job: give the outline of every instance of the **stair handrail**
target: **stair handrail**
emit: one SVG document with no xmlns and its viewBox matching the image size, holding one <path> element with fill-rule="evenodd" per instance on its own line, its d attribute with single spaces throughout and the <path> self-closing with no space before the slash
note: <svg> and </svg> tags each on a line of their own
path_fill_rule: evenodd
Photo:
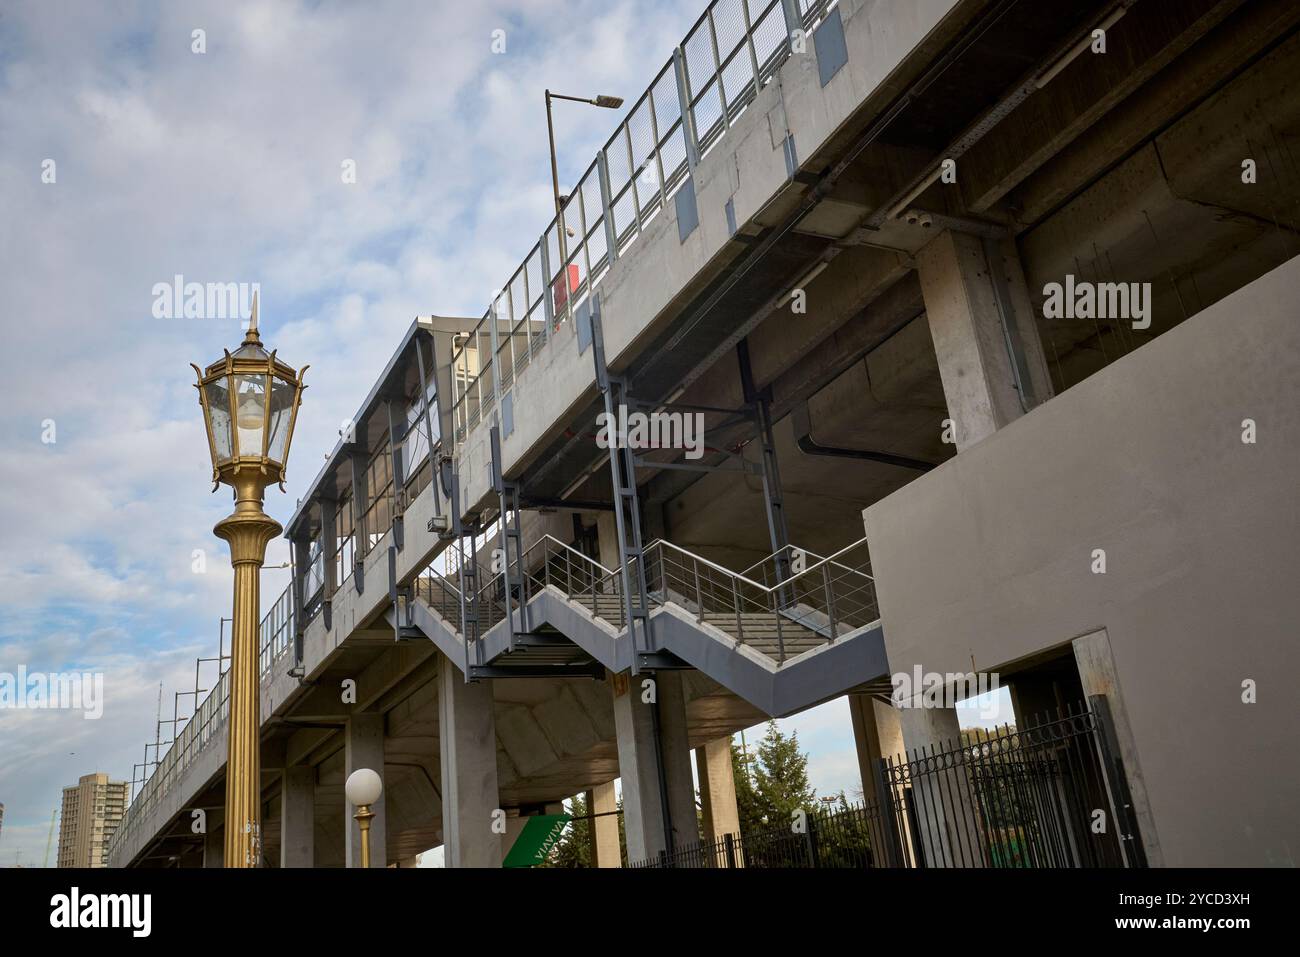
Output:
<svg viewBox="0 0 1300 957">
<path fill-rule="evenodd" d="M 785 580 L 785 584 L 791 583 L 801 577 L 810 573 L 828 563 L 832 564 L 850 573 L 859 575 L 874 582 L 874 576 L 835 560 L 848 552 L 863 545 L 867 542 L 867 537 L 865 536 L 809 566 L 802 571 Z"/>
<path fill-rule="evenodd" d="M 741 574 L 747 575 L 755 569 L 765 565 L 775 559 L 784 551 L 796 549 L 799 547 L 789 543 L 784 546 L 758 560 L 746 568 L 741 570 Z M 825 557 L 808 549 L 799 549 L 809 556 L 821 560 Z"/>
<path fill-rule="evenodd" d="M 573 554 L 600 569 L 606 576 L 614 574 L 613 570 L 607 568 L 597 560 L 547 533 L 527 547 L 522 554 L 521 558 L 526 558 L 531 551 L 538 546 L 548 541 Z"/>
<path fill-rule="evenodd" d="M 698 555 L 683 547 L 660 537 L 645 547 L 646 554 L 658 546 L 665 546 L 704 564 L 726 575 L 738 578 L 762 590 L 770 593 L 780 590 L 780 585 L 769 586 L 754 580 L 742 572 L 735 571 Z M 835 560 L 868 541 L 865 536 L 822 559 L 787 579 L 783 584 L 789 584 L 829 563 L 849 572 L 874 581 L 874 577 L 867 573 Z"/>
<path fill-rule="evenodd" d="M 445 590 L 449 590 L 459 597 L 460 593 L 459 589 L 448 576 L 435 571 L 430 564 L 417 578 L 428 578 L 431 583 L 436 580 L 440 586 Z"/>
<path fill-rule="evenodd" d="M 656 537 L 643 549 L 647 555 L 656 548 L 668 548 L 727 576 L 736 578 L 756 588 L 769 593 L 777 591 L 780 586 L 768 586 L 751 578 L 743 572 L 739 572 L 721 565 L 666 539 Z M 813 572 L 828 563 L 873 581 L 874 577 L 858 569 L 838 561 L 839 557 L 864 544 L 868 540 L 865 536 L 825 557 L 819 557 L 818 561 L 785 580 L 787 584 Z M 526 558 L 535 548 L 548 542 L 575 556 L 580 560 L 600 570 L 603 578 L 618 575 L 617 571 L 604 566 L 601 562 L 547 533 L 543 535 L 525 549 L 521 557 Z M 805 549 L 806 554 L 817 555 Z M 752 565 L 746 571 L 756 566 Z"/>
<path fill-rule="evenodd" d="M 815 609 L 817 592 L 824 593 L 831 641 L 837 638 L 837 624 L 843 623 L 843 607 L 837 617 L 836 606 L 846 599 L 857 599 L 874 589 L 874 577 L 839 560 L 868 541 L 865 536 L 816 562 L 780 583 L 768 585 L 693 552 L 689 549 L 663 538 L 653 539 L 642 551 L 648 567 L 657 553 L 662 572 L 665 593 L 658 601 L 666 601 L 670 575 L 663 556 L 669 552 L 679 557 L 681 567 L 695 566 L 697 617 L 703 620 L 705 606 L 699 582 L 701 569 L 707 569 L 723 579 L 722 589 L 730 583 L 739 641 L 744 642 L 742 615 L 745 606 L 775 613 L 778 641 L 782 643 L 781 659 L 784 655 L 781 633 L 782 592 L 815 574 L 821 580 L 803 596 Z M 591 584 L 590 604 L 593 616 L 600 616 L 597 599 L 598 594 L 619 594 L 621 569 L 615 570 L 550 534 L 544 534 L 526 548 L 521 555 L 523 590 L 519 596 L 506 596 L 507 609 L 517 600 L 527 601 L 529 586 L 538 582 L 536 569 L 529 569 L 529 559 L 539 548 L 547 552 L 543 564 L 548 566 L 552 555 L 562 556 L 567 564 L 576 562 L 588 572 Z M 491 575 L 478 592 L 490 619 L 497 601 L 494 590 L 501 575 Z M 834 586 L 851 575 L 861 582 L 837 594 Z M 429 569 L 442 587 L 455 590 L 450 581 Z M 586 605 L 586 598 L 571 590 L 568 596 Z M 862 601 L 858 608 L 871 605 L 875 601 Z M 795 623 L 802 624 L 801 618 L 794 618 Z"/>
<path fill-rule="evenodd" d="M 728 568 L 694 553 L 689 550 L 667 540 L 660 538 L 652 541 L 643 551 L 648 555 L 655 547 L 667 547 L 700 563 L 716 570 L 729 577 L 741 580 L 761 590 L 769 593 L 776 590 L 752 579 L 745 575 Z"/>
</svg>

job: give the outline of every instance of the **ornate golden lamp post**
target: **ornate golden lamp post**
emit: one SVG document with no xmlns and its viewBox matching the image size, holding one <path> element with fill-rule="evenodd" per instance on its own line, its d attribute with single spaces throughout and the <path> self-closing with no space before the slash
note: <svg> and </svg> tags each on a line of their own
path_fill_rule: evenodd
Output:
<svg viewBox="0 0 1300 957">
<path fill-rule="evenodd" d="M 272 482 L 282 484 L 306 366 L 298 373 L 263 349 L 257 330 L 257 298 L 254 294 L 249 329 L 240 347 L 202 370 L 195 366 L 213 466 L 214 492 L 219 482 L 233 486 L 236 505 L 233 513 L 214 526 L 214 533 L 229 543 L 234 574 L 234 597 L 230 676 L 229 739 L 226 781 L 224 864 L 227 868 L 260 866 L 259 645 L 259 577 L 267 543 L 282 532 L 281 525 L 262 511 L 264 488 Z"/>
</svg>

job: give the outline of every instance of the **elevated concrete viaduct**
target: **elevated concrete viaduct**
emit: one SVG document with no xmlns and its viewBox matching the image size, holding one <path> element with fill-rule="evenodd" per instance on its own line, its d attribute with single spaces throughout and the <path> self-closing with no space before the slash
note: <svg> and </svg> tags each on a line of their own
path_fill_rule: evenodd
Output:
<svg viewBox="0 0 1300 957">
<path fill-rule="evenodd" d="M 286 617 L 264 625 L 262 710 L 267 864 L 342 867 L 354 858 L 341 782 L 355 766 L 382 771 L 377 867 L 442 844 L 448 865 L 497 866 L 525 817 L 582 792 L 608 811 L 619 778 L 627 841 L 598 826 L 597 863 L 643 860 L 726 832 L 736 821 L 727 738 L 742 727 L 848 695 L 868 799 L 878 759 L 957 736 L 954 709 L 887 708 L 892 673 L 913 668 L 1001 673 L 1020 719 L 1099 694 L 1108 701 L 1148 863 L 1294 863 L 1300 776 L 1288 745 L 1284 687 L 1244 705 L 1241 684 L 1300 667 L 1294 648 L 1300 331 L 1296 318 L 1300 6 L 1285 0 L 746 0 L 715 0 L 569 194 L 563 232 L 553 221 L 481 319 L 416 318 L 286 527 L 296 557 Z M 113 865 L 214 865 L 213 840 L 192 832 L 192 810 L 220 805 L 225 742 L 219 685 L 137 797 L 109 852 Z M 622 410 L 702 421 L 702 444 L 599 442 L 601 415 Z M 691 751 L 706 813 L 697 825 Z M 1216 818 L 1237 822 L 1207 840 Z"/>
</svg>

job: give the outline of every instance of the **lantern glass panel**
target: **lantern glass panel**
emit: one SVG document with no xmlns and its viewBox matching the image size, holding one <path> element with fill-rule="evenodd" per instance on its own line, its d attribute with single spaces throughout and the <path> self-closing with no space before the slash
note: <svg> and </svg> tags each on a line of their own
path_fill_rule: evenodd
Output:
<svg viewBox="0 0 1300 957">
<path fill-rule="evenodd" d="M 230 460 L 232 456 L 232 424 L 230 410 L 228 379 L 223 376 L 209 382 L 204 386 L 209 418 L 213 452 L 215 458 L 214 465 L 219 465 Z"/>
<path fill-rule="evenodd" d="M 271 461 L 283 465 L 287 446 L 297 384 L 272 376 L 271 382 L 270 437 L 267 455 Z"/>
<path fill-rule="evenodd" d="M 238 454 L 242 457 L 258 457 L 262 456 L 266 406 L 266 374 L 242 374 L 234 376 L 236 395 L 235 407 Z"/>
</svg>

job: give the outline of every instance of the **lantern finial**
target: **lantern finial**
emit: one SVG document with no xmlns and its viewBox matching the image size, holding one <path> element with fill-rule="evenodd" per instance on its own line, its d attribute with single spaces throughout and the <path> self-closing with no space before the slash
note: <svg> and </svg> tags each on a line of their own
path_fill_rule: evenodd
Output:
<svg viewBox="0 0 1300 957">
<path fill-rule="evenodd" d="M 260 338 L 258 332 L 258 297 L 259 291 L 254 288 L 251 310 L 249 327 L 242 344 L 253 344 L 260 345 Z"/>
</svg>

